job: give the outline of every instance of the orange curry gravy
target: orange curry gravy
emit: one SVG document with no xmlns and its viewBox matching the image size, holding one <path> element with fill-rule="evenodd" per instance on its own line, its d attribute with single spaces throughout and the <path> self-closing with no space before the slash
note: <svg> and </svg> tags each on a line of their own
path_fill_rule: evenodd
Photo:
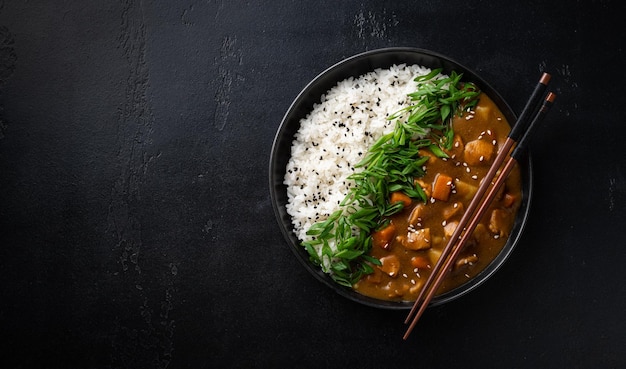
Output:
<svg viewBox="0 0 626 369">
<path fill-rule="evenodd" d="M 353 286 L 355 290 L 364 295 L 383 300 L 414 301 L 447 243 L 450 237 L 495 157 L 499 146 L 503 145 L 510 130 L 510 126 L 501 112 L 488 96 L 481 94 L 479 104 L 470 112 L 454 118 L 453 125 L 455 141 L 447 159 L 442 159 L 425 150 L 422 155 L 431 157 L 426 165 L 426 176 L 415 180 L 424 190 L 428 198 L 426 203 L 414 200 L 406 204 L 402 211 L 390 217 L 390 226 L 372 233 L 373 244 L 370 255 L 382 261 L 382 265 L 374 268 L 374 273 L 365 276 Z M 452 271 L 442 283 L 437 294 L 456 288 L 477 275 L 496 257 L 506 242 L 522 199 L 521 174 L 517 166 L 511 173 L 455 263 Z"/>
</svg>

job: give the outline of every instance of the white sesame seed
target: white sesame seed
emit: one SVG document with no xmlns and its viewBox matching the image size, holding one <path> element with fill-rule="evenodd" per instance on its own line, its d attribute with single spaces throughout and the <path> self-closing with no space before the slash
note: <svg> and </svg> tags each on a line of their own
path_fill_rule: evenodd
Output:
<svg viewBox="0 0 626 369">
<path fill-rule="evenodd" d="M 492 135 L 492 133 L 490 129 L 488 129 L 487 132 L 488 135 Z"/>
<path fill-rule="evenodd" d="M 444 221 L 443 220 L 441 224 L 443 224 L 441 225 L 445 227 L 447 223 L 447 221 L 445 220 Z"/>
<path fill-rule="evenodd" d="M 484 161 L 484 156 L 481 155 L 479 158 L 480 163 L 481 162 Z"/>
<path fill-rule="evenodd" d="M 478 176 L 477 175 L 473 175 L 471 178 L 475 180 L 479 179 L 478 178 Z"/>
<path fill-rule="evenodd" d="M 494 139 L 493 141 L 492 139 L 492 144 L 495 146 L 497 143 L 498 142 Z"/>
<path fill-rule="evenodd" d="M 401 275 L 405 278 L 408 278 L 408 275 L 404 273 Z"/>
<path fill-rule="evenodd" d="M 412 279 L 410 280 L 413 285 L 417 284 L 416 283 L 415 280 Z"/>
<path fill-rule="evenodd" d="M 470 173 L 471 171 L 469 167 L 467 167 L 466 170 L 467 173 Z"/>
</svg>

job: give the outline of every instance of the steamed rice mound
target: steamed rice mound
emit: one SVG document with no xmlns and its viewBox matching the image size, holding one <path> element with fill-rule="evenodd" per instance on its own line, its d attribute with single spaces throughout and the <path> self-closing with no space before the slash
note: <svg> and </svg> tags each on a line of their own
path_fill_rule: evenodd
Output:
<svg viewBox="0 0 626 369">
<path fill-rule="evenodd" d="M 310 240 L 311 236 L 307 236 L 306 232 L 314 223 L 325 220 L 336 210 L 354 183 L 346 178 L 355 171 L 354 165 L 361 161 L 371 145 L 381 136 L 393 130 L 395 122 L 386 119 L 389 115 L 408 105 L 410 101 L 406 95 L 415 91 L 415 77 L 429 73 L 430 69 L 415 65 L 409 66 L 402 64 L 393 66 L 388 69 L 379 69 L 356 78 L 349 78 L 340 82 L 321 97 L 321 100 L 305 118 L 300 121 L 300 127 L 292 144 L 291 157 L 287 165 L 284 183 L 287 187 L 288 201 L 286 208 L 292 219 L 295 234 L 302 241 Z"/>
</svg>

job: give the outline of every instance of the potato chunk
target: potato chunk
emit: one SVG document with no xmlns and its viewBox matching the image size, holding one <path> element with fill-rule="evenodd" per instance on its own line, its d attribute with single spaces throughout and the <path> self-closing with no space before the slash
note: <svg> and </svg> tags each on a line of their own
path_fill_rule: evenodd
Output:
<svg viewBox="0 0 626 369">
<path fill-rule="evenodd" d="M 463 214 L 464 210 L 464 208 L 463 203 L 459 202 L 456 202 L 452 204 L 443 209 L 442 215 L 443 215 L 444 220 L 448 220 L 457 215 Z"/>
<path fill-rule="evenodd" d="M 468 142 L 465 146 L 464 153 L 464 160 L 470 165 L 474 166 L 483 165 L 487 165 L 490 163 L 495 152 L 495 147 L 492 143 L 485 140 L 478 139 L 473 141 Z"/>
<path fill-rule="evenodd" d="M 488 121 L 490 118 L 491 113 L 492 115 L 492 111 L 490 107 L 478 105 L 474 109 L 474 114 L 476 118 L 484 121 Z"/>
<path fill-rule="evenodd" d="M 456 194 L 462 198 L 462 199 L 467 201 L 472 199 L 477 191 L 478 187 L 471 184 L 463 181 L 458 180 L 454 183 Z"/>
<path fill-rule="evenodd" d="M 428 256 L 428 257 L 432 265 L 436 264 L 438 261 L 442 253 L 442 251 L 441 249 L 431 248 L 427 250 Z"/>
</svg>

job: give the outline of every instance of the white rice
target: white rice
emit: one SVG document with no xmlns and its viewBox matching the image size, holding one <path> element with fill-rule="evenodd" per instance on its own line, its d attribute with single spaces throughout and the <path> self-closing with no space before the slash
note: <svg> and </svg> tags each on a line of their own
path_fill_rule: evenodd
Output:
<svg viewBox="0 0 626 369">
<path fill-rule="evenodd" d="M 287 186 L 288 202 L 286 209 L 291 216 L 295 234 L 302 242 L 311 238 L 305 234 L 312 224 L 327 219 L 330 214 L 339 209 L 339 204 L 344 198 L 354 183 L 345 179 L 355 171 L 353 166 L 362 159 L 370 147 L 379 137 L 393 130 L 395 122 L 385 119 L 409 103 L 408 94 L 416 91 L 415 77 L 429 73 L 430 69 L 415 65 L 408 66 L 401 64 L 385 69 L 379 69 L 356 78 L 350 78 L 340 82 L 321 97 L 321 102 L 315 105 L 311 113 L 300 122 L 300 127 L 294 139 L 284 181 Z"/>
</svg>

